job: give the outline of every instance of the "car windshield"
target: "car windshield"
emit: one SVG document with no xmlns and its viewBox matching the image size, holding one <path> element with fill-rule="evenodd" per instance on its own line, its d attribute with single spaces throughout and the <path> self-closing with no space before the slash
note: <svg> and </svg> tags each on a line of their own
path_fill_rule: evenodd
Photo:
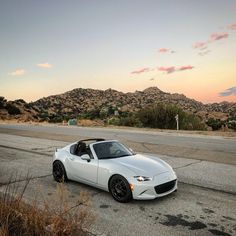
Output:
<svg viewBox="0 0 236 236">
<path fill-rule="evenodd" d="M 99 143 L 93 145 L 94 150 L 99 160 L 100 159 L 109 159 L 118 158 L 126 156 L 130 156 L 134 154 L 127 148 L 122 144 L 118 142 L 112 141 L 111 142 L 107 142 Z"/>
</svg>

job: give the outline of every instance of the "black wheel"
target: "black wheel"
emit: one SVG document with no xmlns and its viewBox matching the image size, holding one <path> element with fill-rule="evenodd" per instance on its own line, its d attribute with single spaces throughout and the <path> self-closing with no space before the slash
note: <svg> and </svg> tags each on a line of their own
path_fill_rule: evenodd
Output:
<svg viewBox="0 0 236 236">
<path fill-rule="evenodd" d="M 109 182 L 109 189 L 111 194 L 115 200 L 122 203 L 129 202 L 132 198 L 132 194 L 129 183 L 128 182 L 123 176 L 119 175 L 114 175 Z"/>
<path fill-rule="evenodd" d="M 68 180 L 65 169 L 63 165 L 60 161 L 55 161 L 53 164 L 53 176 L 55 180 L 55 181 L 59 182 L 63 182 Z"/>
</svg>

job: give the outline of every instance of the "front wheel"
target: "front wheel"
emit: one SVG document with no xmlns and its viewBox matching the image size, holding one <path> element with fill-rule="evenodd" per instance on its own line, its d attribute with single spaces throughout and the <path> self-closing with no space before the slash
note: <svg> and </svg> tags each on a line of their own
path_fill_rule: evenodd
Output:
<svg viewBox="0 0 236 236">
<path fill-rule="evenodd" d="M 123 203 L 129 202 L 132 198 L 132 192 L 130 188 L 130 186 L 128 182 L 123 176 L 119 175 L 114 175 L 109 182 L 109 189 L 112 196 L 116 201 Z"/>
<path fill-rule="evenodd" d="M 68 180 L 64 166 L 60 161 L 55 161 L 53 164 L 53 176 L 55 180 L 55 181 L 59 182 L 63 182 Z"/>
</svg>

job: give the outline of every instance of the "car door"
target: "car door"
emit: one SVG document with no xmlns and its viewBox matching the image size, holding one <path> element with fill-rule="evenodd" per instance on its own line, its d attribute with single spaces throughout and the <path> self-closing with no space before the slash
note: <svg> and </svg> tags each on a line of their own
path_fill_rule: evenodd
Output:
<svg viewBox="0 0 236 236">
<path fill-rule="evenodd" d="M 84 182 L 89 183 L 97 183 L 97 176 L 98 166 L 98 162 L 96 159 L 92 158 L 91 157 L 90 161 L 84 160 L 81 159 L 81 156 L 74 155 L 70 153 L 69 160 L 70 172 L 73 177 L 75 180 Z"/>
</svg>

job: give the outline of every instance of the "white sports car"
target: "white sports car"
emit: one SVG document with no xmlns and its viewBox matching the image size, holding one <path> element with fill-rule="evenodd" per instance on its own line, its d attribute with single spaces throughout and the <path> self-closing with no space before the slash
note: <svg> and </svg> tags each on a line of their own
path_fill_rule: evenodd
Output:
<svg viewBox="0 0 236 236">
<path fill-rule="evenodd" d="M 171 166 L 159 158 L 157 157 L 146 156 L 141 154 L 136 154 L 130 149 L 116 140 L 92 139 L 87 139 L 73 143 L 61 149 L 56 150 L 53 160 L 53 175 L 55 180 L 59 182 L 68 180 L 68 179 L 84 183 L 110 192 L 114 199 L 120 202 L 127 202 L 132 199 L 143 199 L 141 200 L 153 199 L 167 195 L 177 190 L 177 177 Z"/>
</svg>

